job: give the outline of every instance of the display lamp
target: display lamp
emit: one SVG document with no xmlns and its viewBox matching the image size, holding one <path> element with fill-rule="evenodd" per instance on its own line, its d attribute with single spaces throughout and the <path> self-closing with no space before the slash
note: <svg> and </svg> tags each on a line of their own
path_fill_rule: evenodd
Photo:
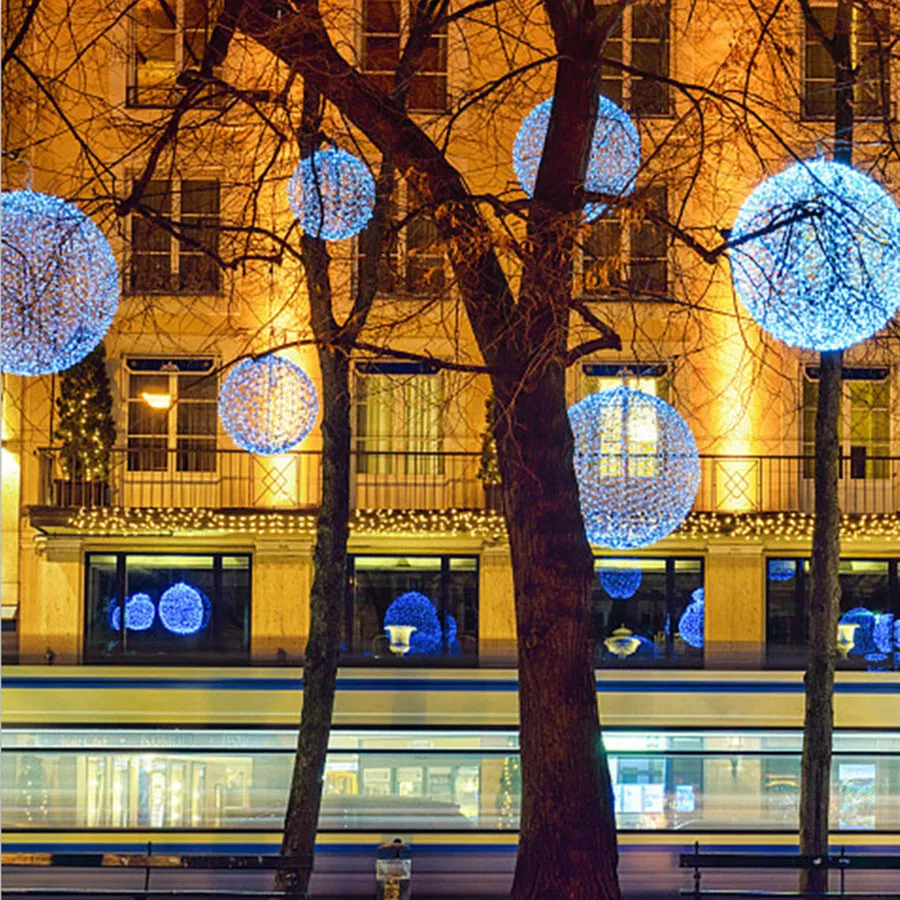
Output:
<svg viewBox="0 0 900 900">
<path fill-rule="evenodd" d="M 599 569 L 598 580 L 605 591 L 613 600 L 622 600 L 631 599 L 640 587 L 642 582 L 642 573 L 640 569 L 634 568 L 617 568 L 603 567 Z"/>
<path fill-rule="evenodd" d="M 113 321 L 119 302 L 119 271 L 110 246 L 102 231 L 75 205 L 54 196 L 27 190 L 4 192 L 0 198 L 2 222 L 2 294 L 0 298 L 0 324 L 2 331 L 0 370 L 11 374 L 33 376 L 59 373 L 83 359 L 100 343 Z"/>
<path fill-rule="evenodd" d="M 796 561 L 791 559 L 776 558 L 768 560 L 767 567 L 768 577 L 770 581 L 777 582 L 785 582 L 794 579 L 796 575 Z"/>
<path fill-rule="evenodd" d="M 873 642 L 878 653 L 890 653 L 893 649 L 893 637 L 895 625 L 895 619 L 893 613 L 876 614 L 873 632 Z"/>
<path fill-rule="evenodd" d="M 199 633 L 208 623 L 211 611 L 209 601 L 199 590 L 183 581 L 169 587 L 160 597 L 158 613 L 163 626 L 172 633 L 181 636 L 189 636 Z"/>
<path fill-rule="evenodd" d="M 145 631 L 151 628 L 156 616 L 156 608 L 150 596 L 145 593 L 138 592 L 130 596 L 125 603 L 125 626 L 128 631 Z M 115 602 L 110 606 L 109 617 L 109 624 L 111 629 L 116 632 L 121 631 L 121 616 L 119 603 Z"/>
<path fill-rule="evenodd" d="M 691 603 L 684 609 L 679 620 L 679 634 L 684 642 L 695 649 L 702 649 L 704 645 L 705 631 L 705 592 L 704 588 L 698 588 L 692 594 Z"/>
<path fill-rule="evenodd" d="M 848 654 L 864 656 L 875 651 L 874 635 L 876 620 L 875 615 L 865 607 L 856 607 L 841 615 L 838 626 L 857 626 L 852 633 L 852 641 L 847 650 Z"/>
</svg>

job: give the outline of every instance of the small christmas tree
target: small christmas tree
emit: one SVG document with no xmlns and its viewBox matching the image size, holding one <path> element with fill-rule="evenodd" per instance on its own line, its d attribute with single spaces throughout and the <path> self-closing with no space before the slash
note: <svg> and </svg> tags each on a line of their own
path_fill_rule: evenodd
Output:
<svg viewBox="0 0 900 900">
<path fill-rule="evenodd" d="M 116 430 L 112 410 L 112 395 L 105 360 L 105 349 L 102 342 L 83 360 L 62 373 L 59 380 L 60 395 L 57 399 L 58 424 L 54 436 L 61 442 L 60 462 L 68 478 L 73 481 L 94 482 L 108 482 L 110 473 L 110 452 L 116 440 Z"/>
<path fill-rule="evenodd" d="M 485 486 L 495 486 L 501 484 L 501 478 L 498 459 L 498 454 L 494 430 L 496 415 L 496 401 L 493 395 L 485 401 L 485 425 L 482 435 L 482 444 L 478 476 Z"/>
</svg>

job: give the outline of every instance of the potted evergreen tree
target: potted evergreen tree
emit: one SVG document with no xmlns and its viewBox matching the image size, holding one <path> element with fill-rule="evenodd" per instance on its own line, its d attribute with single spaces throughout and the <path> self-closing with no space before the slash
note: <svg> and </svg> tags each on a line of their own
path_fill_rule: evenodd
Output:
<svg viewBox="0 0 900 900">
<path fill-rule="evenodd" d="M 59 378 L 60 394 L 56 401 L 58 423 L 54 436 L 59 442 L 59 460 L 64 478 L 55 479 L 56 504 L 63 507 L 82 506 L 110 506 L 110 473 L 111 451 L 116 439 L 116 430 L 112 410 L 112 396 L 106 364 L 105 348 L 102 342 L 80 362 L 64 371 Z"/>
<path fill-rule="evenodd" d="M 482 482 L 484 490 L 486 508 L 493 510 L 502 511 L 502 491 L 497 449 L 494 428 L 496 412 L 496 399 L 492 396 L 485 401 L 485 425 L 482 435 L 482 442 L 478 476 Z"/>
</svg>

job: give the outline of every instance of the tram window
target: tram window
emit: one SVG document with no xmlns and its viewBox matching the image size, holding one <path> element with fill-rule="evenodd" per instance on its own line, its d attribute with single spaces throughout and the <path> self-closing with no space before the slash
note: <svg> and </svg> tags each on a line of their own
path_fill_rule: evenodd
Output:
<svg viewBox="0 0 900 900">
<path fill-rule="evenodd" d="M 249 649 L 250 599 L 250 559 L 249 555 L 201 554 L 119 554 L 88 554 L 86 560 L 86 593 L 85 658 L 89 661 L 124 661 L 148 660 L 180 664 L 193 659 L 215 659 L 216 664 L 245 660 Z"/>
<path fill-rule="evenodd" d="M 436 662 L 458 661 L 463 664 L 473 662 L 477 656 L 478 614 L 478 562 L 476 557 L 420 556 L 379 556 L 352 556 L 348 582 L 345 651 L 345 662 L 386 662 L 396 664 L 404 660 L 419 665 Z"/>
</svg>

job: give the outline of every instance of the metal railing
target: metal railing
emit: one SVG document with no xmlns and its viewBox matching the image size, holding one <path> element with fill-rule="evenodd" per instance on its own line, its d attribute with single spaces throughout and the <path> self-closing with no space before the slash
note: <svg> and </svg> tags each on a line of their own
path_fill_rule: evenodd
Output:
<svg viewBox="0 0 900 900">
<path fill-rule="evenodd" d="M 317 508 L 321 494 L 321 459 L 318 451 L 297 451 L 273 457 L 256 456 L 239 450 L 179 449 L 113 449 L 109 477 L 104 484 L 69 478 L 60 464 L 58 448 L 39 450 L 39 482 L 35 504 L 42 507 L 72 508 L 87 507 L 293 510 Z M 351 504 L 358 509 L 501 509 L 498 486 L 483 484 L 479 476 L 480 452 L 403 452 L 368 450 L 353 451 L 351 463 Z M 729 513 L 812 512 L 814 459 L 800 456 L 721 456 L 701 455 L 701 479 L 693 510 L 700 512 Z M 900 512 L 900 457 L 867 457 L 854 454 L 842 459 L 839 499 L 844 514 Z"/>
</svg>

